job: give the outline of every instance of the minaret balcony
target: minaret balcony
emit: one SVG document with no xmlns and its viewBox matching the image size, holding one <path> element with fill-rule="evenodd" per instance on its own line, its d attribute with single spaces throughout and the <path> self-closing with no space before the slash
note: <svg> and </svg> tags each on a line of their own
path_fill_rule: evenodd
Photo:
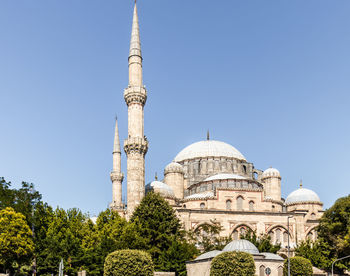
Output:
<svg viewBox="0 0 350 276">
<path fill-rule="evenodd" d="M 148 142 L 145 138 L 137 137 L 129 137 L 128 139 L 124 140 L 124 148 L 125 152 L 127 155 L 136 153 L 139 154 L 145 155 L 147 153 L 148 149 Z"/>
<path fill-rule="evenodd" d="M 146 87 L 132 86 L 128 86 L 124 91 L 124 97 L 125 101 L 128 106 L 131 104 L 140 104 L 143 106 L 145 105 L 147 98 L 147 92 L 145 88 Z"/>
</svg>

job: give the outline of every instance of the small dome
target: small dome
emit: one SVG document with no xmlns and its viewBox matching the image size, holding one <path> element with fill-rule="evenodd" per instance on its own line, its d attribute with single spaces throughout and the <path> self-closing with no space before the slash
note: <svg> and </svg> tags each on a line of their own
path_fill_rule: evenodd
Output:
<svg viewBox="0 0 350 276">
<path fill-rule="evenodd" d="M 283 261 L 284 259 L 280 256 L 279 255 L 267 252 L 264 252 L 260 254 L 264 255 L 266 260 L 279 260 Z"/>
<path fill-rule="evenodd" d="M 285 204 L 288 205 L 299 203 L 313 203 L 318 202 L 316 203 L 321 203 L 319 196 L 313 191 L 309 189 L 303 188 L 299 188 L 299 189 L 294 191 L 289 195 L 288 196 L 285 201 Z"/>
<path fill-rule="evenodd" d="M 205 179 L 204 181 L 220 180 L 231 179 L 245 179 L 247 178 L 236 174 L 217 174 L 212 176 L 211 176 Z"/>
<path fill-rule="evenodd" d="M 280 177 L 280 173 L 277 169 L 273 168 L 269 168 L 267 169 L 263 172 L 262 176 L 263 180 L 264 178 L 273 177 Z"/>
<path fill-rule="evenodd" d="M 171 173 L 182 173 L 183 175 L 184 171 L 182 165 L 173 161 L 174 162 L 172 162 L 166 166 L 164 170 L 164 174 Z"/>
<path fill-rule="evenodd" d="M 213 258 L 222 253 L 222 251 L 216 250 L 212 250 L 214 251 L 210 251 L 203 254 L 197 257 L 195 260 L 201 260 L 206 259 Z"/>
<path fill-rule="evenodd" d="M 252 254 L 259 254 L 259 251 L 254 244 L 247 240 L 234 240 L 225 246 L 223 250 L 224 252 L 231 251 L 237 251 L 246 252 Z"/>
<path fill-rule="evenodd" d="M 175 196 L 174 192 L 172 188 L 166 184 L 162 182 L 155 180 L 149 184 L 151 189 L 153 189 L 153 191 L 158 193 L 164 197 L 171 197 L 171 198 L 175 197 Z"/>
<path fill-rule="evenodd" d="M 245 157 L 234 147 L 226 143 L 220 141 L 210 140 L 200 141 L 192 144 L 183 149 L 175 158 L 175 162 L 180 162 L 186 160 L 197 158 L 214 157 L 224 157 L 233 158 L 246 161 Z"/>
</svg>

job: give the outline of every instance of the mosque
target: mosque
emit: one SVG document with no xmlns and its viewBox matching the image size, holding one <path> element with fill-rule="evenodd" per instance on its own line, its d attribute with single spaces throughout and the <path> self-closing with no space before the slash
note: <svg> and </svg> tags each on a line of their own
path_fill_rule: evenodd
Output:
<svg viewBox="0 0 350 276">
<path fill-rule="evenodd" d="M 121 215 L 129 217 L 147 192 L 152 190 L 163 196 L 176 211 L 186 230 L 193 229 L 204 223 L 209 223 L 214 220 L 219 223 L 223 228 L 221 235 L 226 236 L 232 235 L 234 240 L 239 240 L 240 234 L 250 230 L 270 235 L 274 243 L 278 243 L 282 245 L 281 255 L 286 248 L 289 239 L 292 246 L 303 240 L 316 238 L 315 228 L 318 224 L 323 212 L 323 205 L 316 193 L 302 186 L 293 192 L 285 199 L 281 197 L 281 182 L 282 178 L 279 171 L 273 167 L 262 170 L 255 168 L 253 163 L 247 160 L 239 150 L 226 142 L 211 140 L 209 134 L 206 140 L 194 143 L 186 147 L 175 156 L 172 162 L 164 167 L 164 180 L 157 180 L 145 185 L 145 158 L 148 148 L 148 142 L 144 134 L 144 108 L 147 98 L 147 92 L 142 79 L 142 58 L 137 9 L 135 2 L 133 18 L 129 58 L 129 83 L 124 92 L 124 98 L 128 108 L 128 135 L 124 143 L 124 150 L 127 157 L 127 208 L 122 201 L 122 184 L 124 176 L 121 170 L 121 153 L 117 121 L 116 123 L 113 156 L 113 169 L 111 173 L 113 199 L 110 207 L 118 211 Z"/>
</svg>

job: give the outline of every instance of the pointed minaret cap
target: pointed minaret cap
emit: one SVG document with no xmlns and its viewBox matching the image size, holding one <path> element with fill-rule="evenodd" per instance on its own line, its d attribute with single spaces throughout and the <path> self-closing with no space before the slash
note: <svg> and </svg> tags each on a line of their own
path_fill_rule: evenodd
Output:
<svg viewBox="0 0 350 276">
<path fill-rule="evenodd" d="M 210 138 L 210 134 L 208 129 L 207 131 L 207 139 L 209 142 Z"/>
<path fill-rule="evenodd" d="M 129 58 L 132 56 L 138 56 L 142 58 L 141 49 L 140 34 L 139 29 L 139 25 L 138 18 L 136 0 L 135 3 L 133 16 L 132 31 L 131 35 L 130 48 Z"/>
<path fill-rule="evenodd" d="M 304 187 L 303 186 L 302 180 L 300 180 L 300 188 Z"/>
<path fill-rule="evenodd" d="M 115 133 L 114 142 L 113 153 L 121 153 L 120 147 L 119 134 L 118 125 L 117 116 L 115 120 L 116 121 L 115 124 Z"/>
</svg>

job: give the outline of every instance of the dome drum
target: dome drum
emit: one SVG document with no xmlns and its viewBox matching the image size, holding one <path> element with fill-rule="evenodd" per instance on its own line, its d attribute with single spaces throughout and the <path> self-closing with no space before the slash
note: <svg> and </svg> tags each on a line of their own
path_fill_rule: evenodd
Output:
<svg viewBox="0 0 350 276">
<path fill-rule="evenodd" d="M 193 184 L 188 188 L 187 193 L 189 195 L 200 193 L 208 191 L 214 191 L 217 189 L 238 190 L 239 191 L 262 191 L 264 187 L 260 183 L 252 179 L 247 178 L 239 175 L 229 174 L 218 174 L 207 178 L 199 183 Z"/>
</svg>

